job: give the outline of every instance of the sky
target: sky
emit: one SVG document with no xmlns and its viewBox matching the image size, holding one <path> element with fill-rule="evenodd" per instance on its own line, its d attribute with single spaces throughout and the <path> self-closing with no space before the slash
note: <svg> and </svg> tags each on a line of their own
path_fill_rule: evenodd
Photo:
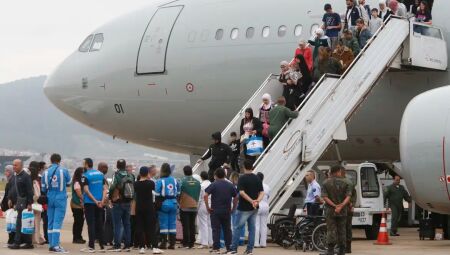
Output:
<svg viewBox="0 0 450 255">
<path fill-rule="evenodd" d="M 4 0 L 1 5 L 0 12 L 0 84 L 24 78 L 41 75 L 47 75 L 67 56 L 77 49 L 80 44 L 91 31 L 105 23 L 121 15 L 146 6 L 157 1 L 153 0 L 39 0 L 16 0 L 10 1 Z"/>
</svg>

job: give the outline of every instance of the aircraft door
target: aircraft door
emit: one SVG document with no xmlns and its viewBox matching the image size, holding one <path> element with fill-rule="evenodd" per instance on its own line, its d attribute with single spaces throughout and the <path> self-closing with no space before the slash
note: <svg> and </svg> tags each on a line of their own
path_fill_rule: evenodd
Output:
<svg viewBox="0 0 450 255">
<path fill-rule="evenodd" d="M 151 19 L 142 38 L 138 54 L 136 73 L 138 74 L 142 74 L 165 73 L 165 66 L 167 50 L 170 37 L 172 30 L 179 15 L 183 8 L 183 6 L 173 6 L 169 7 L 165 7 L 159 8 Z"/>
<path fill-rule="evenodd" d="M 439 70 L 447 70 L 447 45 L 444 39 L 443 34 L 441 29 L 436 27 L 424 24 L 423 23 L 411 22 L 410 49 L 411 65 L 413 66 L 422 67 Z"/>
</svg>

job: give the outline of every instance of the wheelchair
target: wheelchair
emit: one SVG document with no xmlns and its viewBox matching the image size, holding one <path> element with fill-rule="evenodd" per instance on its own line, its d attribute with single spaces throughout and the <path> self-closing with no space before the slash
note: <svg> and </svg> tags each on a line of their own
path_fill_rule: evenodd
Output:
<svg viewBox="0 0 450 255">
<path fill-rule="evenodd" d="M 321 252 L 325 251 L 327 247 L 326 234 L 327 230 L 324 216 L 311 216 L 303 215 L 295 216 L 296 206 L 291 207 L 288 215 L 276 214 L 272 215 L 270 227 L 271 225 L 272 237 L 273 241 L 286 249 L 294 246 L 296 250 L 310 251 L 315 250 Z"/>
</svg>

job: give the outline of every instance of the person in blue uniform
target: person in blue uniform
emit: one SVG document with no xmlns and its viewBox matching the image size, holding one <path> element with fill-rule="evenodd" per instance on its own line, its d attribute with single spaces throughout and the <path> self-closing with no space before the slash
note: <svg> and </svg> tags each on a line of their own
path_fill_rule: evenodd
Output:
<svg viewBox="0 0 450 255">
<path fill-rule="evenodd" d="M 160 179 L 157 180 L 155 193 L 156 199 L 159 209 L 158 213 L 159 217 L 160 229 L 160 236 L 161 240 L 160 249 L 167 249 L 167 238 L 169 241 L 169 249 L 174 249 L 176 240 L 176 227 L 177 205 L 177 197 L 180 193 L 180 189 L 179 184 L 173 176 L 171 176 L 171 169 L 169 164 L 165 163 L 161 166 Z"/>
<path fill-rule="evenodd" d="M 41 181 L 42 190 L 47 194 L 48 206 L 48 225 L 49 251 L 57 253 L 67 253 L 60 245 L 60 234 L 67 207 L 67 193 L 66 188 L 70 183 L 71 179 L 68 170 L 60 166 L 61 158 L 60 154 L 53 154 L 50 159 L 52 164 L 42 176 Z"/>
<path fill-rule="evenodd" d="M 107 191 L 104 180 L 104 175 L 99 171 L 93 168 L 93 161 L 89 157 L 83 160 L 86 171 L 82 176 L 82 180 L 81 180 L 84 192 L 83 200 L 84 204 L 85 217 L 88 228 L 88 233 L 89 239 L 87 248 L 81 250 L 82 252 L 91 253 L 95 252 L 95 242 L 97 238 L 99 239 L 100 252 L 105 252 L 103 241 L 103 217 L 105 200 Z"/>
</svg>

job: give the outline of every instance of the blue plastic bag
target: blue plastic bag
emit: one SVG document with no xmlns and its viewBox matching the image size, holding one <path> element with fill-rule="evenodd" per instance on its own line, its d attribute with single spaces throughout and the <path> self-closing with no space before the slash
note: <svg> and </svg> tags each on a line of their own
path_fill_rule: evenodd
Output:
<svg viewBox="0 0 450 255">
<path fill-rule="evenodd" d="M 256 156 L 262 154 L 263 150 L 264 152 L 263 143 L 263 138 L 258 136 L 250 136 L 246 141 L 246 155 L 251 156 Z"/>
<path fill-rule="evenodd" d="M 22 222 L 21 228 L 21 232 L 24 234 L 33 234 L 34 232 L 34 215 L 33 211 L 23 210 L 22 213 L 22 217 L 21 224 Z"/>
</svg>

